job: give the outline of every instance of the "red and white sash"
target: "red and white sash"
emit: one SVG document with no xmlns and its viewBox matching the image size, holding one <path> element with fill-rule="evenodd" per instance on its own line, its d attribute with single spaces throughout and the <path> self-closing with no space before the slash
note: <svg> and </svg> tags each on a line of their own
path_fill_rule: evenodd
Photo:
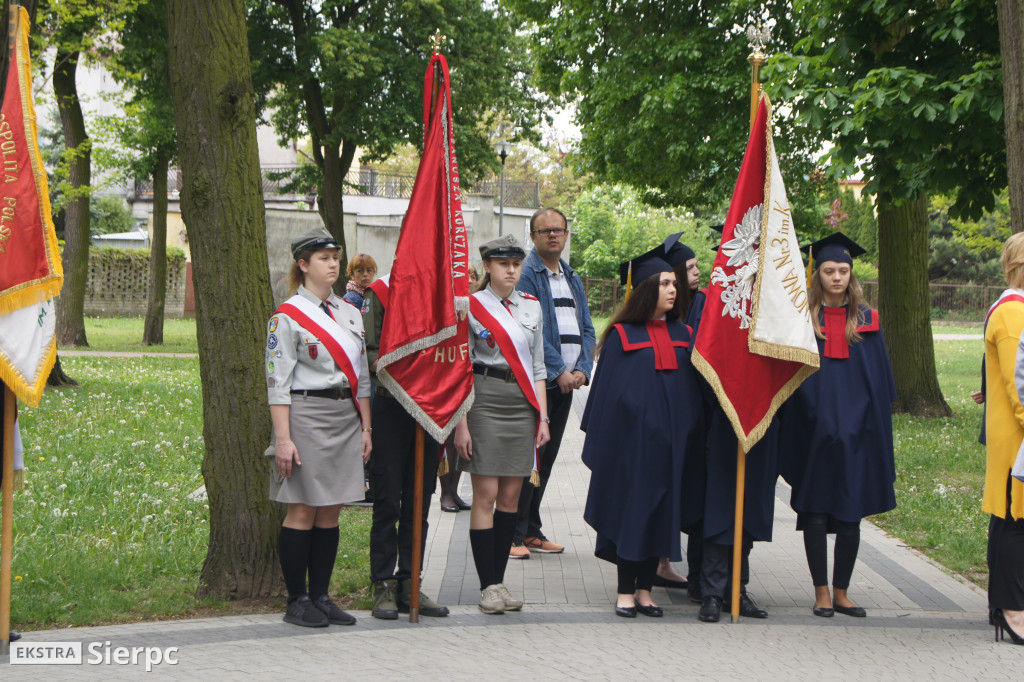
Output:
<svg viewBox="0 0 1024 682">
<path fill-rule="evenodd" d="M 325 313 L 320 307 L 303 296 L 295 295 L 280 306 L 275 313 L 285 314 L 301 326 L 314 334 L 324 345 L 339 368 L 348 380 L 354 402 L 358 413 L 359 409 L 357 397 L 360 369 L 360 356 L 363 350 L 353 337 L 340 327 L 336 321 Z"/>
<path fill-rule="evenodd" d="M 990 308 L 985 319 L 985 326 L 996 308 L 1004 303 L 1013 301 L 1018 302 L 1024 302 L 1024 296 L 1022 296 L 1023 291 L 1016 289 L 1006 289 Z"/>
<path fill-rule="evenodd" d="M 368 288 L 373 291 L 385 309 L 387 308 L 389 293 L 389 286 L 390 272 L 371 283 Z M 361 311 L 365 314 L 366 311 Z"/>
<path fill-rule="evenodd" d="M 502 304 L 500 298 L 486 288 L 471 295 L 470 312 L 493 336 L 526 398 L 539 414 L 540 409 L 533 377 L 533 364 L 529 346 L 525 334 L 516 320 Z"/>
</svg>

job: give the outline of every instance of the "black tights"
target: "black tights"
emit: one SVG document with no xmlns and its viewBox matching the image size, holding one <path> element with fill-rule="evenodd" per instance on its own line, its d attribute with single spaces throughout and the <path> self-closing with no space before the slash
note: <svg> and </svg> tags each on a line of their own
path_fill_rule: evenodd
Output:
<svg viewBox="0 0 1024 682">
<path fill-rule="evenodd" d="M 618 594 L 632 594 L 638 590 L 645 590 L 649 591 L 652 589 L 658 563 L 658 556 L 639 561 L 630 561 L 617 556 Z"/>
<path fill-rule="evenodd" d="M 860 534 L 859 522 L 845 522 L 830 518 L 827 514 L 800 513 L 800 519 L 803 530 L 805 551 L 814 587 L 828 586 L 827 573 L 827 537 L 830 519 L 834 525 L 836 536 L 832 588 L 848 590 L 859 548 Z"/>
</svg>

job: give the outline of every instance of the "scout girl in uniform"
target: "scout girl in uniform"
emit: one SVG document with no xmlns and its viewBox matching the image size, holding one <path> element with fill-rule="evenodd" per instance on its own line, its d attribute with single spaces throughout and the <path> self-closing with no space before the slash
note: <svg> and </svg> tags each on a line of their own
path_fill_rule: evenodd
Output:
<svg viewBox="0 0 1024 682">
<path fill-rule="evenodd" d="M 362 321 L 358 310 L 334 295 L 331 288 L 339 276 L 339 245 L 322 226 L 292 241 L 291 247 L 295 261 L 288 277 L 295 294 L 278 308 L 268 325 L 266 364 L 268 399 L 274 427 L 274 445 L 267 451 L 274 456 L 270 487 L 271 499 L 288 505 L 279 538 L 281 564 L 289 596 L 284 621 L 305 627 L 354 624 L 355 618 L 340 609 L 327 595 L 339 541 L 338 520 L 342 503 L 363 500 L 363 462 L 369 459 L 371 448 L 370 382 L 364 346 Z"/>
<path fill-rule="evenodd" d="M 511 234 L 489 241 L 480 247 L 485 273 L 481 288 L 471 297 L 470 320 L 470 354 L 473 365 L 475 401 L 468 415 L 456 426 L 455 445 L 460 457 L 460 469 L 471 473 L 473 492 L 470 525 L 470 540 L 481 586 L 480 610 L 491 615 L 521 609 L 524 603 L 512 596 L 503 583 L 517 515 L 519 496 L 523 480 L 535 467 L 535 450 L 550 440 L 546 405 L 545 370 L 541 306 L 534 297 L 514 290 L 520 276 L 525 250 Z"/>
</svg>

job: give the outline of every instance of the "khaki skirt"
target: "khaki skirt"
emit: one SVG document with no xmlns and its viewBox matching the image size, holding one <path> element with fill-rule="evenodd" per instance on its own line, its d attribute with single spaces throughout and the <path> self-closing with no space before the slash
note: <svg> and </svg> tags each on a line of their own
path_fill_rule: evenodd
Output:
<svg viewBox="0 0 1024 682">
<path fill-rule="evenodd" d="M 298 395 L 292 395 L 290 414 L 291 439 L 298 451 L 302 466 L 293 465 L 291 477 L 283 479 L 272 462 L 270 478 L 270 498 L 280 503 L 299 503 L 311 506 L 325 506 L 361 501 L 365 497 L 362 452 L 361 421 L 351 399 L 335 399 Z M 272 457 L 274 449 L 272 445 L 268 452 Z"/>
<path fill-rule="evenodd" d="M 474 375 L 475 400 L 467 419 L 472 442 L 472 456 L 469 462 L 459 457 L 459 470 L 471 473 L 494 476 L 529 476 L 533 468 L 535 439 L 537 426 L 536 413 L 516 383 L 510 383 L 498 378 L 481 375 Z"/>
</svg>

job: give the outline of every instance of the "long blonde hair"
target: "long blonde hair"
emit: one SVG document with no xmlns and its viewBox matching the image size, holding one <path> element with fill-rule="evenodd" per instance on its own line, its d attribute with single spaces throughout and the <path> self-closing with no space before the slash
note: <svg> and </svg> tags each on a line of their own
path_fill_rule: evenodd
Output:
<svg viewBox="0 0 1024 682">
<path fill-rule="evenodd" d="M 1024 233 L 1014 233 L 1004 244 L 1001 259 L 1001 265 L 1004 277 L 1011 288 L 1024 288 L 1024 237 Z"/>
<path fill-rule="evenodd" d="M 861 305 L 864 299 L 863 290 L 851 267 L 850 278 L 846 293 L 846 301 L 848 305 L 848 313 L 845 333 L 848 343 L 856 343 L 861 341 L 862 337 L 857 331 L 858 326 L 866 323 Z M 824 290 L 821 283 L 820 264 L 813 274 L 808 297 L 810 305 L 811 319 L 815 334 L 818 338 L 825 339 L 820 327 L 819 318 L 823 306 Z"/>
</svg>

